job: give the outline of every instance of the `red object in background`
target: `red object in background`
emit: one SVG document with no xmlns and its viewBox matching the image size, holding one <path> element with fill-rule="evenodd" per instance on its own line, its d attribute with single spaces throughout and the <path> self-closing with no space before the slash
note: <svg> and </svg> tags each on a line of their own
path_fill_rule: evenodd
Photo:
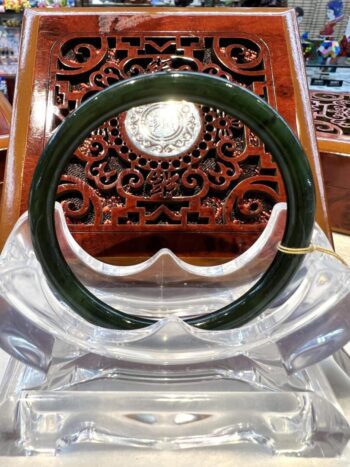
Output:
<svg viewBox="0 0 350 467">
<path fill-rule="evenodd" d="M 340 52 L 339 56 L 348 57 L 350 57 L 350 40 L 345 34 L 340 42 Z"/>
<path fill-rule="evenodd" d="M 326 22 L 324 29 L 320 31 L 320 36 L 323 37 L 330 37 L 330 38 L 334 36 L 334 30 L 336 26 L 338 21 L 335 20 L 327 23 Z"/>
</svg>

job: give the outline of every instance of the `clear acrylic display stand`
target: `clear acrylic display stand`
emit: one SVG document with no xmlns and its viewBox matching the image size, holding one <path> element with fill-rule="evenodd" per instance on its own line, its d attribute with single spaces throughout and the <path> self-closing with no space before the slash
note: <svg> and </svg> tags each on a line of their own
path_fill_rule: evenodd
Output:
<svg viewBox="0 0 350 467">
<path fill-rule="evenodd" d="M 286 206 L 278 203 L 274 208 L 268 225 L 256 243 L 240 257 L 220 266 L 202 267 L 185 263 L 168 250 L 162 250 L 142 264 L 120 267 L 101 263 L 82 250 L 69 233 L 60 205 L 56 205 L 56 227 L 61 247 L 74 272 L 95 295 L 122 311 L 157 318 L 151 327 L 133 331 L 117 331 L 92 325 L 61 303 L 50 289 L 33 252 L 27 214 L 20 217 L 0 256 L 0 346 L 12 356 L 0 388 L 0 455 L 55 454 L 73 449 L 84 450 L 94 445 L 108 449 L 128 446 L 173 449 L 245 443 L 275 454 L 306 456 L 335 456 L 341 453 L 350 438 L 350 427 L 337 403 L 319 362 L 345 345 L 350 338 L 350 271 L 333 257 L 317 252 L 306 256 L 298 273 L 285 291 L 260 317 L 237 329 L 222 331 L 205 331 L 188 326 L 182 318 L 213 311 L 233 301 L 251 287 L 272 261 L 284 229 Z M 315 225 L 313 243 L 329 248 L 329 243 L 321 230 Z"/>
<path fill-rule="evenodd" d="M 339 365 L 349 378 L 350 378 L 350 344 L 349 342 L 346 346 L 334 354 L 334 358 L 338 365 Z"/>
</svg>

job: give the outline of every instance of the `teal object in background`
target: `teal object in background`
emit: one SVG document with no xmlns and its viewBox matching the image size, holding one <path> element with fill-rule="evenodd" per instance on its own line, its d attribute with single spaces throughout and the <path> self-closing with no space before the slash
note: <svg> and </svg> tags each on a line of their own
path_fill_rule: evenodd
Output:
<svg viewBox="0 0 350 467">
<path fill-rule="evenodd" d="M 53 291 L 66 305 L 93 324 L 114 329 L 135 329 L 154 324 L 153 320 L 126 314 L 111 307 L 89 292 L 71 271 L 59 248 L 54 225 L 54 207 L 57 188 L 61 174 L 73 152 L 93 130 L 110 118 L 133 107 L 171 99 L 178 100 L 182 99 L 220 109 L 242 121 L 262 140 L 278 165 L 286 187 L 288 206 L 287 222 L 282 244 L 290 248 L 309 247 L 314 222 L 315 208 L 314 186 L 310 167 L 306 156 L 298 140 L 281 116 L 260 97 L 235 84 L 209 75 L 186 72 L 166 72 L 132 78 L 109 87 L 90 99 L 68 116 L 52 137 L 41 155 L 33 179 L 29 203 L 29 214 L 33 245 L 36 256 Z M 212 313 L 185 320 L 188 324 L 204 329 L 230 329 L 243 325 L 256 317 L 281 293 L 297 271 L 303 259 L 302 255 L 289 255 L 278 252 L 267 271 L 251 289 L 234 302 Z"/>
</svg>

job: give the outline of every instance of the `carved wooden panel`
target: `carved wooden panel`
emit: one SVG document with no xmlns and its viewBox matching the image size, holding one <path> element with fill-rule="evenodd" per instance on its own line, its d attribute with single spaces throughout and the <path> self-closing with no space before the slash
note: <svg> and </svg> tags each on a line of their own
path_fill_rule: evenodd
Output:
<svg viewBox="0 0 350 467">
<path fill-rule="evenodd" d="M 315 127 L 318 137 L 323 138 L 334 137 L 338 139 L 350 138 L 350 93 L 337 93 L 320 91 L 311 91 L 311 98 L 312 108 L 314 119 Z"/>
<path fill-rule="evenodd" d="M 330 220 L 332 230 L 344 233 L 350 233 L 350 211 L 349 207 L 350 191 L 350 93 L 341 93 L 312 91 L 311 96 L 312 108 L 316 132 L 317 132 L 318 143 L 321 154 L 321 159 L 324 176 L 327 198 L 329 206 Z"/>
<path fill-rule="evenodd" d="M 189 103 L 181 111 L 182 120 L 159 119 L 153 109 L 138 109 L 111 119 L 95 130 L 74 153 L 63 175 L 58 194 L 74 237 L 89 253 L 101 256 L 148 256 L 162 247 L 169 247 L 183 256 L 224 257 L 241 254 L 257 239 L 265 227 L 274 204 L 286 197 L 278 171 L 267 150 L 255 136 L 232 115 Z M 136 8 L 131 11 L 120 9 L 77 9 L 73 11 L 27 12 L 23 32 L 26 44 L 32 44 L 21 56 L 19 84 L 15 106 L 15 131 L 10 157 L 13 170 L 8 172 L 1 221 L 1 242 L 5 238 L 18 215 L 26 210 L 31 178 L 38 158 L 49 137 L 62 120 L 85 99 L 115 82 L 140 74 L 168 70 L 186 70 L 217 75 L 246 87 L 262 97 L 278 110 L 301 139 L 317 178 L 320 172 L 311 129 L 311 115 L 305 103 L 306 84 L 297 70 L 303 63 L 294 39 L 297 35 L 291 12 L 280 11 L 272 15 L 258 10 L 220 9 L 148 9 Z M 318 221 L 327 229 L 322 182 L 318 180 Z M 151 125 L 147 139 L 138 136 L 138 123 L 142 119 Z M 160 131 L 173 138 L 170 144 L 160 147 L 156 138 Z"/>
<path fill-rule="evenodd" d="M 82 231 L 88 226 L 113 231 L 123 226 L 129 230 L 154 229 L 165 232 L 172 226 L 178 231 L 201 230 L 240 230 L 244 229 L 259 230 L 267 224 L 274 203 L 285 200 L 282 180 L 275 165 L 261 143 L 250 130 L 233 117 L 216 109 L 188 104 L 182 105 L 177 118 L 170 106 L 162 110 L 159 105 L 147 106 L 116 116 L 97 129 L 75 152 L 62 178 L 58 198 L 61 202 L 71 229 Z M 118 81 L 141 74 L 169 70 L 183 70 L 212 74 L 237 83 L 255 92 L 275 106 L 269 54 L 263 43 L 246 35 L 180 35 L 174 36 L 133 34 L 121 36 L 87 37 L 74 36 L 59 43 L 52 53 L 53 71 L 50 87 L 54 92 L 55 105 L 53 127 L 58 124 L 87 97 Z M 152 128 L 151 138 L 144 138 L 137 127 L 142 119 L 147 119 Z M 169 143 L 162 146 L 156 132 L 166 132 Z"/>
</svg>

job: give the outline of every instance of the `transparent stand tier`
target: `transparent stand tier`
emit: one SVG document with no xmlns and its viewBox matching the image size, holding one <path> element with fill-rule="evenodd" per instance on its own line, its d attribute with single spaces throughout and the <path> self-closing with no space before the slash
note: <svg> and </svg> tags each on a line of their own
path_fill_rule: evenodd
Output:
<svg viewBox="0 0 350 467">
<path fill-rule="evenodd" d="M 148 328 L 132 331 L 121 331 L 102 328 L 88 323 L 59 301 L 49 287 L 33 252 L 26 213 L 19 219 L 0 257 L 0 346 L 12 356 L 0 389 L 0 455 L 17 455 L 68 452 L 72 449 L 85 450 L 94 447 L 116 449 L 125 446 L 162 449 L 177 449 L 241 443 L 275 454 L 306 456 L 335 456 L 341 453 L 349 439 L 350 430 L 318 362 L 344 346 L 350 338 L 350 271 L 336 259 L 321 253 L 307 255 L 293 282 L 260 317 L 237 329 L 222 331 L 204 331 L 187 325 L 183 318 L 210 312 L 225 305 L 243 294 L 264 272 L 272 260 L 284 229 L 286 206 L 280 203 L 274 208 L 269 224 L 260 238 L 245 254 L 223 265 L 206 267 L 189 265 L 167 250 L 162 250 L 146 262 L 132 266 L 113 266 L 102 263 L 86 254 L 72 238 L 66 226 L 61 208 L 56 207 L 56 227 L 62 250 L 77 275 L 100 298 L 124 311 L 155 318 L 155 323 Z M 316 225 L 313 236 L 313 243 L 329 248 L 328 240 Z"/>
<path fill-rule="evenodd" d="M 192 368 L 185 367 L 166 370 L 137 367 L 125 368 L 117 362 L 89 354 L 68 362 L 54 361 L 46 380 L 42 373 L 12 359 L 5 375 L 6 387 L 2 388 L 0 446 L 2 455 L 24 455 L 69 453 L 72 449 L 83 452 L 92 449 L 116 449 L 124 447 L 164 449 L 169 450 L 211 446 L 244 444 L 246 449 L 257 449 L 270 454 L 329 457 L 340 455 L 349 439 L 350 428 L 338 405 L 319 364 L 291 375 L 278 365 L 262 363 L 242 356 Z"/>
</svg>

